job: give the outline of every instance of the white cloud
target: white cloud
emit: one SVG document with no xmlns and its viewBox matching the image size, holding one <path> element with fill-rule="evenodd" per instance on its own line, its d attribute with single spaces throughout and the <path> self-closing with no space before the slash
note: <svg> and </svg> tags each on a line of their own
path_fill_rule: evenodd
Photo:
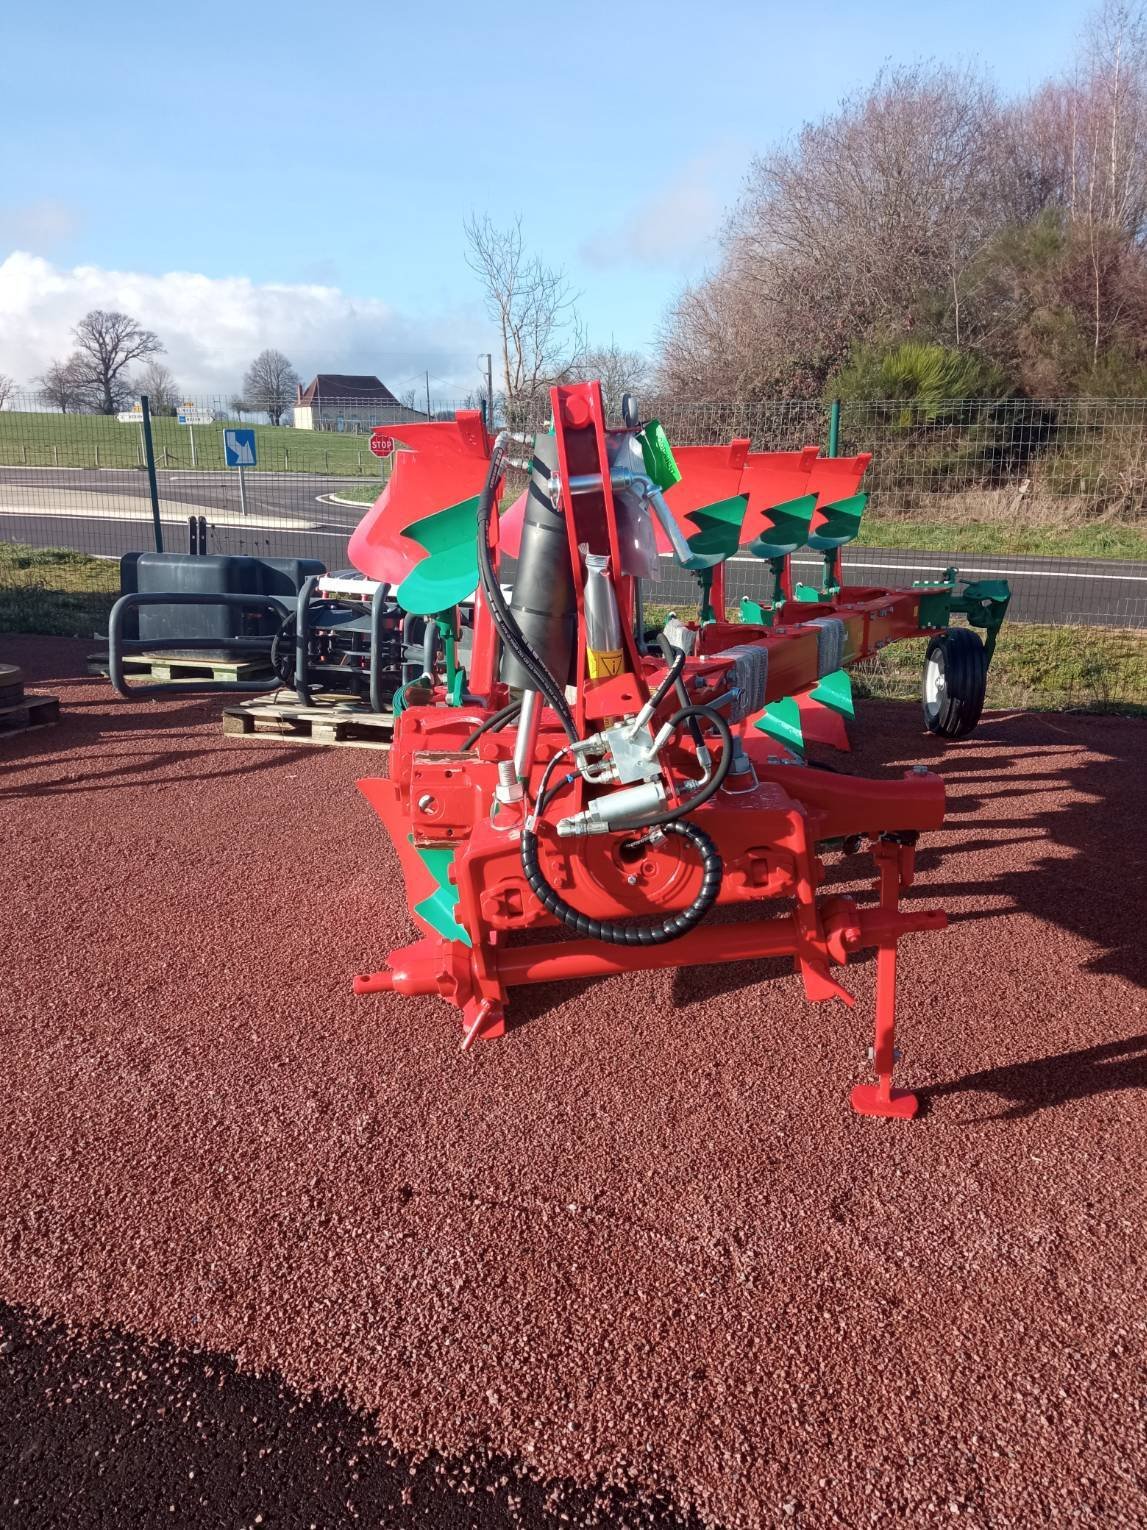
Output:
<svg viewBox="0 0 1147 1530">
<path fill-rule="evenodd" d="M 168 353 L 162 358 L 188 396 L 225 396 L 236 391 L 253 356 L 270 345 L 286 353 L 305 380 L 316 371 L 375 374 L 396 390 L 429 367 L 435 395 L 447 399 L 460 397 L 476 385 L 475 353 L 483 348 L 483 323 L 475 311 L 419 320 L 406 317 L 378 298 L 355 298 L 336 287 L 317 284 L 261 284 L 244 277 L 213 278 L 187 271 L 156 275 L 81 266 L 65 270 L 38 256 L 17 251 L 0 263 L 0 369 L 30 387 L 52 359 L 65 357 L 73 347 L 70 329 L 90 308 L 121 309 L 158 334 Z"/>
<path fill-rule="evenodd" d="M 605 267 L 627 264 L 676 267 L 686 265 L 706 252 L 721 221 L 724 203 L 722 194 L 728 164 L 727 152 L 714 150 L 692 157 L 670 178 L 638 202 L 631 213 L 614 228 L 600 232 L 582 245 L 580 255 L 590 265 Z"/>
</svg>

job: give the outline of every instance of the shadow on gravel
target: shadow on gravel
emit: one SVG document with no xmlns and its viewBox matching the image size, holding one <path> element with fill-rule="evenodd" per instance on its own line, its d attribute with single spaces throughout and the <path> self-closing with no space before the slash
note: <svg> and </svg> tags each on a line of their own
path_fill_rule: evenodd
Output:
<svg viewBox="0 0 1147 1530">
<path fill-rule="evenodd" d="M 1106 1044 L 1046 1058 L 994 1068 L 918 1091 L 922 1102 L 929 1104 L 942 1095 L 966 1093 L 991 1093 L 1010 1103 L 1008 1108 L 981 1119 L 1017 1119 L 1076 1100 L 1116 1091 L 1147 1088 L 1147 1033 Z"/>
<path fill-rule="evenodd" d="M 1116 975 L 1147 988 L 1147 944 L 1142 937 L 1142 910 L 1147 902 L 1147 777 L 1142 761 L 1147 750 L 1147 727 L 1139 720 L 1020 713 L 959 745 L 959 752 L 936 760 L 949 785 L 948 829 L 968 831 L 968 839 L 922 852 L 921 871 L 951 866 L 961 853 L 1017 848 L 1015 870 L 994 871 L 986 882 L 927 879 L 927 896 L 942 906 L 950 899 L 983 895 L 1010 900 L 1014 910 L 1034 916 L 1049 928 L 1068 931 L 1098 948 L 1082 965 L 1083 972 Z M 972 910 L 952 913 L 953 921 L 994 916 Z M 992 805 L 1007 797 L 1007 818 L 993 817 Z"/>
<path fill-rule="evenodd" d="M 244 1374 L 226 1356 L 143 1343 L 115 1330 L 78 1332 L 0 1302 L 0 1501 L 7 1530 L 89 1530 L 100 1527 L 316 1527 L 371 1526 L 485 1530 L 573 1525 L 701 1530 L 666 1502 L 521 1476 L 513 1460 L 487 1453 L 456 1461 L 433 1455 L 417 1462 L 373 1439 L 369 1419 L 336 1400 L 293 1393 L 274 1376 Z"/>
</svg>

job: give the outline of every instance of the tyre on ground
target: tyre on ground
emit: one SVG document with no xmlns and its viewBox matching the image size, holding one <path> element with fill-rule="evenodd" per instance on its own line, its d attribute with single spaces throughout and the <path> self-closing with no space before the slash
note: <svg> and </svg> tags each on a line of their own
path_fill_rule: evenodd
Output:
<svg viewBox="0 0 1147 1530">
<path fill-rule="evenodd" d="M 928 644 L 923 671 L 922 697 L 925 726 L 931 733 L 949 738 L 965 737 L 973 730 L 980 718 L 985 698 L 988 663 L 986 651 L 978 634 L 968 628 L 956 627 L 934 636 Z"/>
</svg>

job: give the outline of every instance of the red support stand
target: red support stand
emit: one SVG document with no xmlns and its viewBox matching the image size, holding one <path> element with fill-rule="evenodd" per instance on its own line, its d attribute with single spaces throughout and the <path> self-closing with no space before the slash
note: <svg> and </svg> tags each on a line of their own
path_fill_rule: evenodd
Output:
<svg viewBox="0 0 1147 1530">
<path fill-rule="evenodd" d="M 895 1024 L 897 940 L 895 921 L 902 881 L 910 880 L 912 849 L 883 839 L 873 848 L 879 871 L 880 906 L 883 913 L 892 916 L 889 933 L 877 944 L 877 970 L 875 1036 L 872 1057 L 877 1082 L 855 1086 L 851 1094 L 851 1105 L 858 1114 L 910 1120 L 918 1110 L 918 1097 L 909 1091 L 895 1089 L 892 1082 L 893 1070 L 898 1054 L 895 1045 Z M 902 871 L 909 873 L 902 880 Z"/>
</svg>

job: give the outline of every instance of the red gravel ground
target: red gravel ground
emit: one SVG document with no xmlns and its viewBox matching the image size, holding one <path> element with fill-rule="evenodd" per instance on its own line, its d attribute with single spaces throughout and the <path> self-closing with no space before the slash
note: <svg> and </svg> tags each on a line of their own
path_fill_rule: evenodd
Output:
<svg viewBox="0 0 1147 1530">
<path fill-rule="evenodd" d="M 927 1110 L 911 1125 L 858 1119 L 846 1104 L 869 1038 L 872 961 L 848 969 L 859 1010 L 805 1006 L 797 979 L 745 964 L 521 991 L 514 1033 L 463 1056 L 452 1012 L 431 1000 L 351 997 L 349 978 L 409 936 L 404 900 L 385 835 L 352 785 L 380 756 L 223 739 L 215 697 L 125 704 L 82 675 L 83 643 L 4 639 L 1 652 L 62 697 L 64 724 L 0 746 L 8 976 L 0 1002 L 0 1291 L 9 1304 L 0 1351 L 0 1521 L 6 1524 L 400 1524 L 590 1523 L 668 1522 L 691 1513 L 723 1525 L 1147 1523 L 1144 1233 L 1147 1053 L 1143 926 L 1147 724 L 1132 720 L 997 713 L 966 743 L 944 747 L 921 734 L 915 708 L 862 703 L 855 768 L 877 772 L 924 759 L 947 777 L 951 816 L 920 854 L 919 900 L 948 907 L 951 930 L 903 942 L 903 1081 L 922 1088 Z"/>
</svg>

